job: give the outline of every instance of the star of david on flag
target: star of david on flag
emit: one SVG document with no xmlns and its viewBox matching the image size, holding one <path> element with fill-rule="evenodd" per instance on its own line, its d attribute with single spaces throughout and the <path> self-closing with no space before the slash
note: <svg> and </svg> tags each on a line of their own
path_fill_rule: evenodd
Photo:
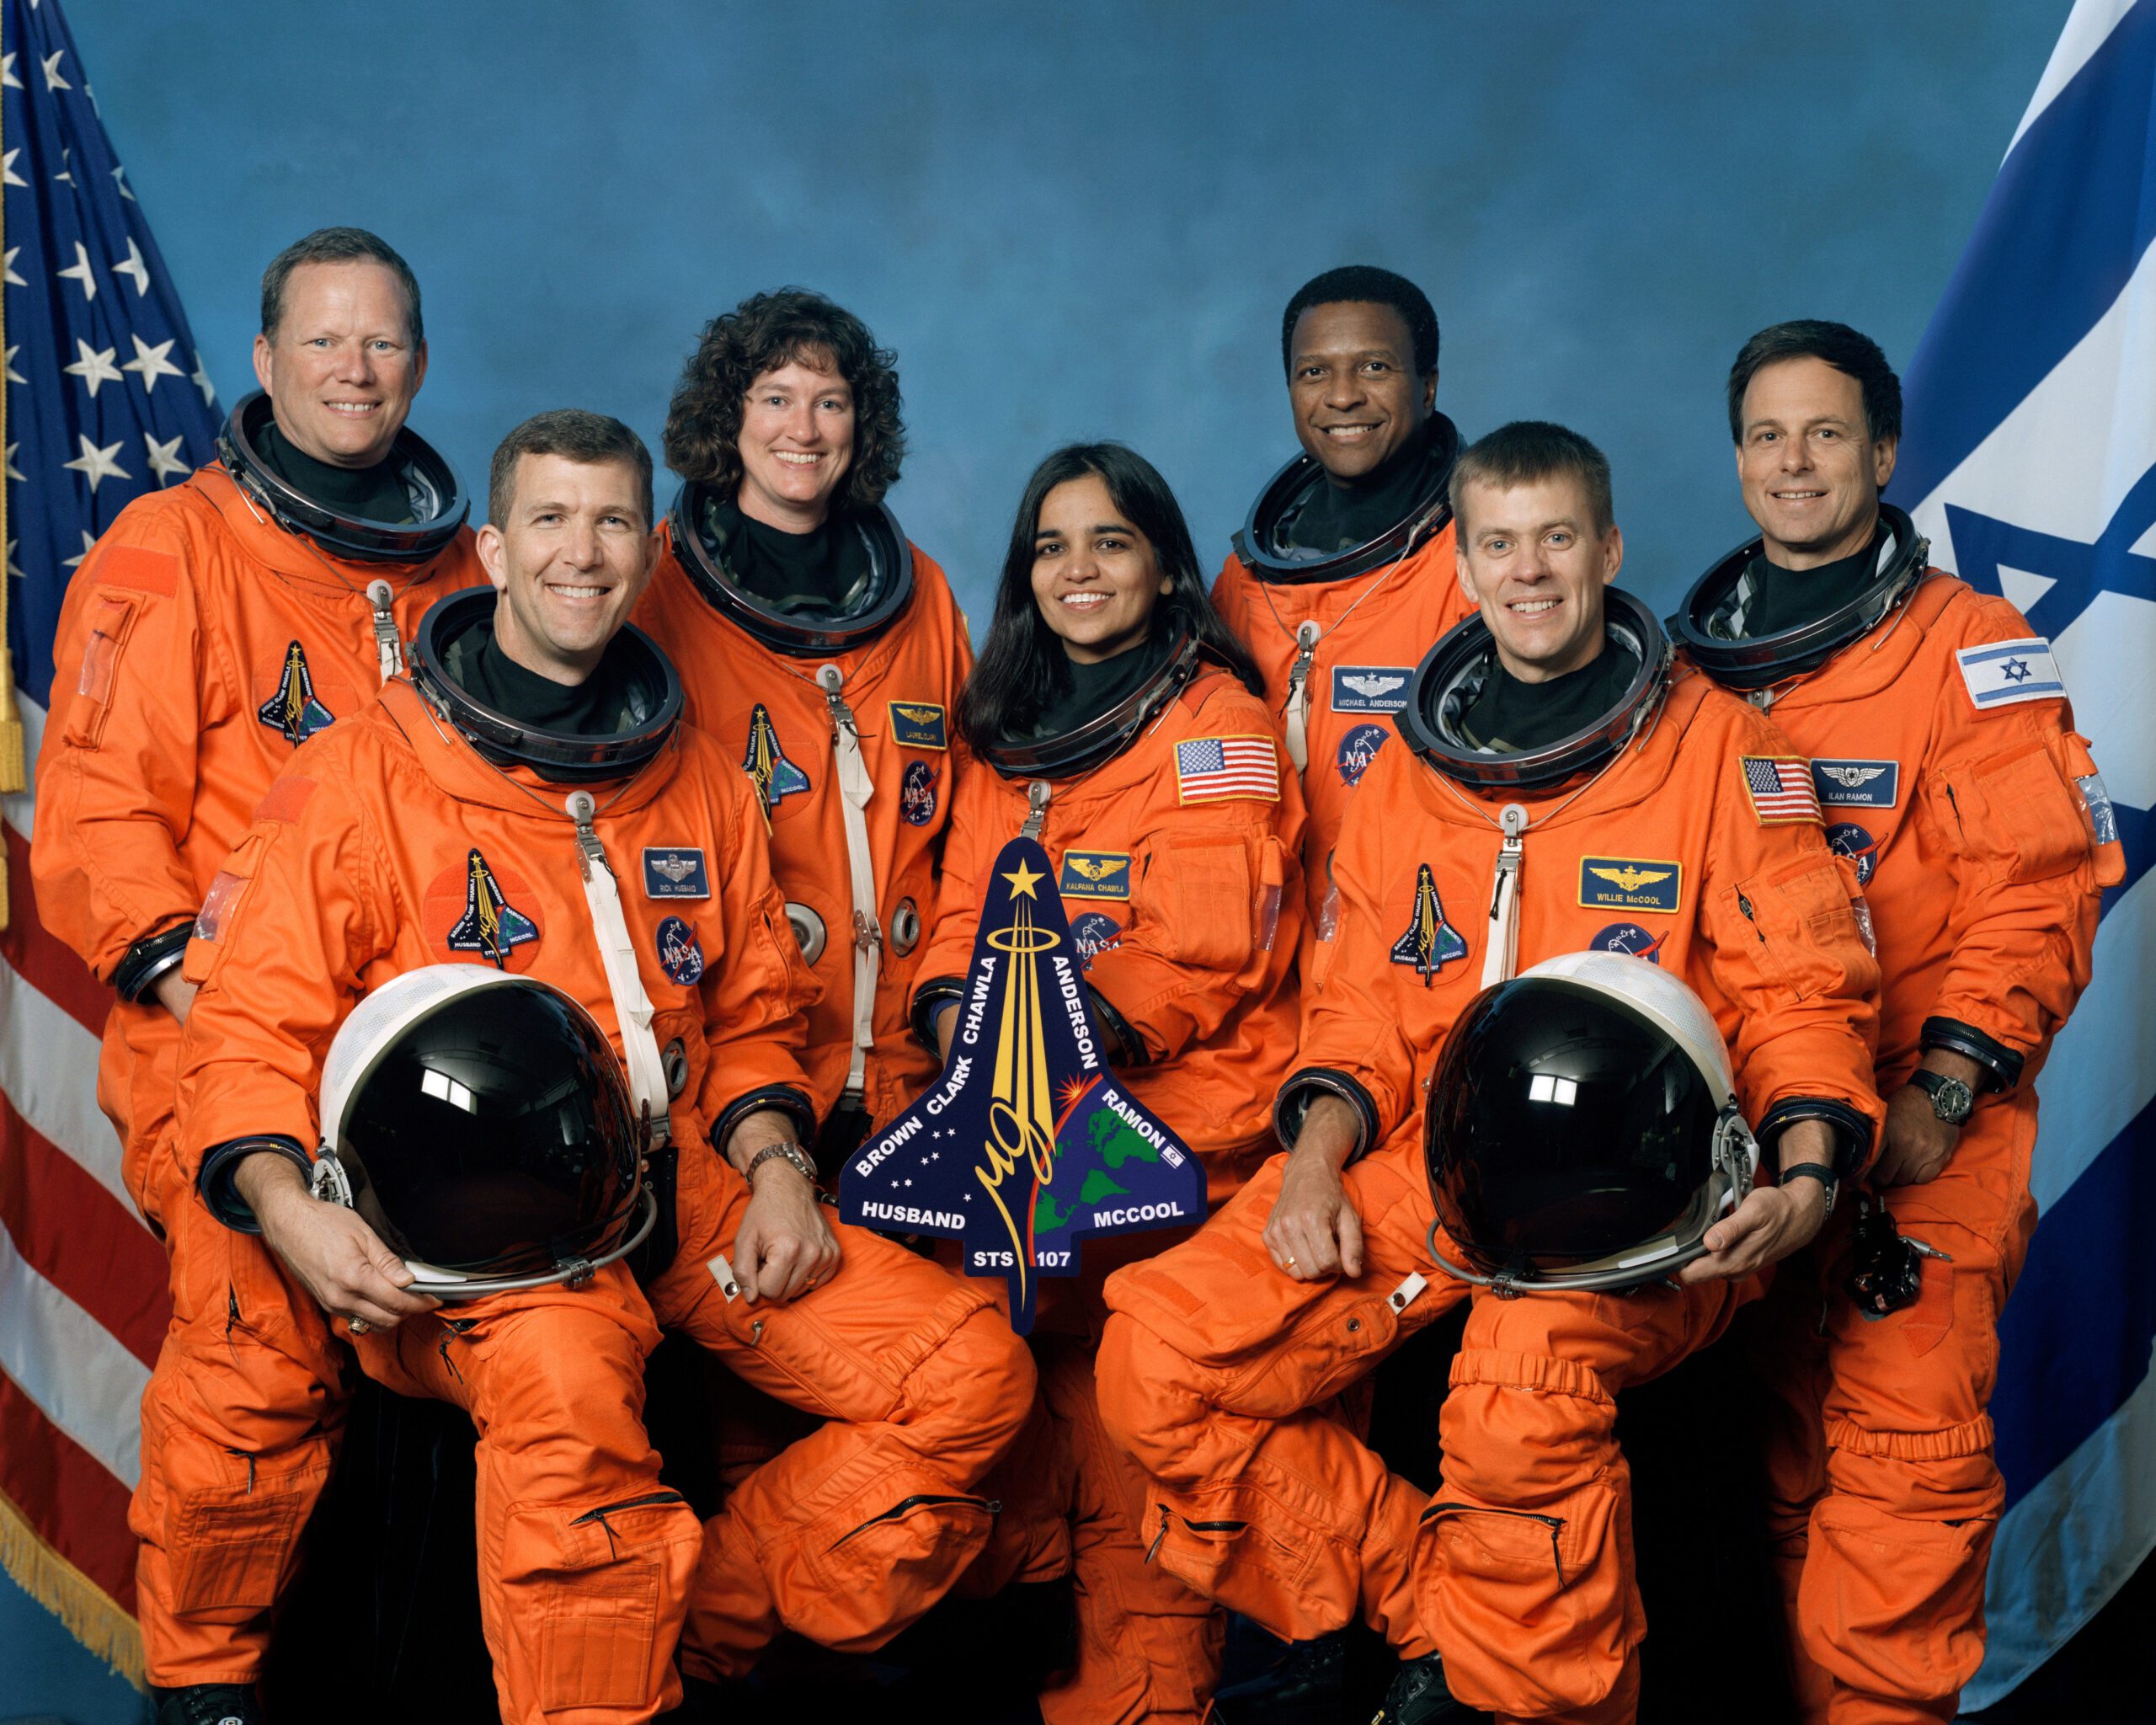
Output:
<svg viewBox="0 0 2156 1725">
<path fill-rule="evenodd" d="M 1935 561 L 2025 613 L 2031 638 L 1984 649 L 1998 657 L 1961 665 L 1969 697 L 1981 708 L 2047 697 L 2037 686 L 2061 682 L 2094 749 L 2126 859 L 2125 880 L 2105 894 L 2090 985 L 2056 1043 L 2039 1081 L 2045 1103 L 2031 1176 L 2041 1219 L 2001 1322 L 1999 1383 L 1990 1407 L 2008 1498 L 1990 1559 L 1987 1661 L 1961 1697 L 1965 1711 L 1991 1707 L 2074 1635 L 2156 1547 L 2156 1382 L 2149 1372 L 2156 1322 L 2156 904 L 2148 879 L 2156 775 L 2156 223 L 2146 191 L 2156 176 L 2156 0 L 2078 0 L 2001 168 L 1974 236 L 1906 374 L 1908 407 L 1892 493 L 1932 542 Z"/>
</svg>

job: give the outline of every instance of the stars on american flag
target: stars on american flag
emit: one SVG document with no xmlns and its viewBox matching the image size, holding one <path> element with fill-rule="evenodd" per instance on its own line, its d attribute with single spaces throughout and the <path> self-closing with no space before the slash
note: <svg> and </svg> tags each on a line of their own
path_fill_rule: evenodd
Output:
<svg viewBox="0 0 2156 1725">
<path fill-rule="evenodd" d="M 43 58 L 42 67 L 45 90 L 51 92 L 72 89 L 73 86 L 61 77 L 58 70 L 59 62 L 64 56 L 66 50 L 56 50 Z"/>
<path fill-rule="evenodd" d="M 157 378 L 162 376 L 183 377 L 184 373 L 165 357 L 176 343 L 172 339 L 154 345 L 145 342 L 138 334 L 130 331 L 130 339 L 136 350 L 136 357 L 125 364 L 122 370 L 140 372 L 146 393 L 153 392 Z"/>
<path fill-rule="evenodd" d="M 73 266 L 61 269 L 55 272 L 57 278 L 77 280 L 82 287 L 86 302 L 94 301 L 98 290 L 91 263 L 85 246 L 81 240 L 72 242 L 77 261 Z"/>
<path fill-rule="evenodd" d="M 136 242 L 131 238 L 127 240 L 127 259 L 112 265 L 112 274 L 130 275 L 135 281 L 137 298 L 147 292 L 150 284 L 149 271 Z"/>
<path fill-rule="evenodd" d="M 122 372 L 113 363 L 116 349 L 93 350 L 88 342 L 77 339 L 77 344 L 79 355 L 77 360 L 61 368 L 65 372 L 80 378 L 91 398 L 94 400 L 102 384 L 107 382 L 122 382 Z"/>
<path fill-rule="evenodd" d="M 75 557 L 63 560 L 62 567 L 71 570 L 77 568 L 94 547 L 94 537 L 86 530 L 82 530 L 83 544 L 80 551 Z"/>
<path fill-rule="evenodd" d="M 163 443 L 146 432 L 143 435 L 152 475 L 157 479 L 161 488 L 173 476 L 184 478 L 191 470 L 189 462 L 177 453 L 184 440 L 184 435 L 178 435 Z"/>
<path fill-rule="evenodd" d="M 0 88 L 11 88 L 19 89 L 24 88 L 13 70 L 18 56 L 14 51 L 0 55 Z"/>
<path fill-rule="evenodd" d="M 0 270 L 4 270 L 4 284 L 26 287 L 28 281 L 15 271 L 13 263 L 23 248 L 18 246 L 5 249 L 4 260 L 0 260 Z"/>
<path fill-rule="evenodd" d="M 28 183 L 14 172 L 14 163 L 22 152 L 19 147 L 0 154 L 0 184 L 27 189 Z M 11 259 L 14 254 L 13 250 L 8 254 Z"/>
<path fill-rule="evenodd" d="M 77 433 L 81 452 L 76 459 L 61 463 L 64 468 L 83 473 L 93 495 L 101 482 L 106 478 L 130 479 L 132 476 L 115 459 L 122 445 L 119 440 L 101 448 L 87 435 Z"/>
<path fill-rule="evenodd" d="M 195 352 L 195 369 L 188 380 L 202 392 L 205 406 L 215 405 L 216 395 L 214 387 L 206 372 L 206 366 L 198 349 Z"/>
</svg>

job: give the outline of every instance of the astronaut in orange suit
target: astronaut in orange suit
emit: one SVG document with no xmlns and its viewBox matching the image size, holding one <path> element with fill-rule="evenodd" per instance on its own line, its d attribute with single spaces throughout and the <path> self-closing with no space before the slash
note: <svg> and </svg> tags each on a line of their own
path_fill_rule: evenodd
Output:
<svg viewBox="0 0 2156 1725">
<path fill-rule="evenodd" d="M 1806 1717 L 1840 1725 L 1903 1725 L 1950 1718 L 1983 1654 L 1985 1566 L 2004 1497 L 1987 1407 L 1998 1371 L 1997 1322 L 2036 1223 L 2029 1174 L 2038 1116 L 2034 1079 L 2087 980 L 2101 891 L 2123 875 L 2116 822 L 2047 643 L 2012 606 L 1925 564 L 1927 547 L 1905 515 L 1880 502 L 1897 451 L 1900 385 L 1876 344 L 1844 324 L 1804 321 L 1764 329 L 1744 346 L 1729 377 L 1728 408 L 1744 502 L 1762 531 L 1696 583 L 1672 626 L 1692 661 L 1772 715 L 1810 762 L 1829 842 L 1857 868 L 1876 929 L 1883 991 L 1876 1073 L 1887 1116 L 1866 1199 L 1925 1250 L 1868 1261 L 1843 1217 L 1778 1286 L 1769 1306 L 1790 1363 L 1771 1381 L 1793 1416 L 1774 1455 L 1774 1513 Z"/>
<path fill-rule="evenodd" d="M 681 668 L 687 718 L 726 748 L 756 786 L 768 821 L 772 864 L 822 999 L 809 1010 L 808 1066 L 840 1093 L 818 1159 L 831 1172 L 867 1129 L 892 1118 L 934 1077 L 934 1062 L 907 1031 L 907 1001 L 935 892 L 936 862 L 955 793 L 950 724 L 971 658 L 964 624 L 941 569 L 907 539 L 882 497 L 898 478 L 904 447 L 896 368 L 858 318 L 818 293 L 786 289 L 754 296 L 708 326 L 674 394 L 666 432 L 666 458 L 685 479 L 666 523 L 668 549 L 635 617 Z"/>
<path fill-rule="evenodd" d="M 427 366 L 419 289 L 403 259 L 372 233 L 334 227 L 307 236 L 280 253 L 265 272 L 253 362 L 263 391 L 238 403 L 220 435 L 218 459 L 174 486 L 131 503 L 88 554 L 67 592 L 54 652 L 64 675 L 38 766 L 40 794 L 31 857 L 41 919 L 119 993 L 104 1030 L 98 1097 L 120 1136 L 125 1184 L 152 1226 L 171 1237 L 199 1220 L 173 1162 L 171 1130 L 181 1028 L 194 992 L 179 969 L 193 919 L 258 802 L 307 737 L 351 718 L 403 665 L 403 649 L 424 610 L 444 593 L 483 582 L 462 493 L 446 462 L 404 425 Z M 146 1572 L 141 1603 L 148 1675 L 157 1690 L 251 1681 L 260 1664 L 262 1626 L 238 1621 L 213 1557 L 200 1551 L 184 1621 L 168 1616 L 168 1591 Z M 147 1451 L 134 1514 L 159 1514 L 156 1455 Z M 174 1553 L 196 1539 L 184 1515 L 170 1530 Z"/>
<path fill-rule="evenodd" d="M 1801 764 L 1765 720 L 1691 671 L 1676 673 L 1651 612 L 1608 584 L 1622 562 L 1604 462 L 1591 444 L 1560 427 L 1523 423 L 1495 432 L 1462 457 L 1453 478 L 1461 574 L 1480 611 L 1431 652 L 1348 814 L 1334 861 L 1342 921 L 1323 984 L 1305 992 L 1298 1066 L 1278 1096 L 1279 1135 L 1289 1146 L 1190 1242 L 1111 1278 L 1099 1374 L 1103 1420 L 1151 1479 L 1146 1526 L 1158 1563 L 1282 1636 L 1307 1640 L 1361 1616 L 1402 1658 L 1383 1719 L 1457 1718 L 1462 1703 L 1507 1717 L 1621 1722 L 1635 1717 L 1643 1618 L 1630 1565 L 1629 1474 L 1614 1439 L 1614 1394 L 1710 1343 L 1758 1287 L 1758 1271 L 1816 1233 L 1835 1176 L 1869 1152 L 1876 1106 L 1868 1087 L 1876 970 L 1858 931 L 1853 879 L 1827 846 Z M 1740 1097 L 1781 1183 L 1759 1188 L 1712 1228 L 1682 1285 L 1501 1300 L 1477 1289 L 1443 1417 L 1444 1486 L 1428 1503 L 1323 1408 L 1401 1341 L 1468 1295 L 1438 1268 L 1422 1153 L 1423 1084 L 1449 1028 L 1476 991 L 1543 958 L 1581 949 L 1621 952 L 1668 968 L 1702 996 L 1732 1045 Z"/>
<path fill-rule="evenodd" d="M 186 969 L 202 989 L 189 1024 L 179 1108 L 181 1156 L 210 1209 L 232 1225 L 178 1273 L 184 1305 L 146 1402 L 150 1424 L 222 1445 L 224 1476 L 252 1486 L 228 1506 L 227 1562 L 244 1565 L 254 1528 L 304 1510 L 284 1483 L 308 1445 L 280 1421 L 336 1388 L 275 1342 L 315 1305 L 347 1322 L 365 1370 L 392 1388 L 465 1406 L 479 1430 L 478 1548 L 483 1620 L 504 1720 L 646 1720 L 680 1698 L 673 1650 L 686 1622 L 691 1675 L 739 1676 L 783 1626 L 840 1648 L 873 1648 L 923 1611 L 985 1545 L 995 1509 L 971 1488 L 1018 1430 L 1034 1389 L 1032 1363 L 986 1296 L 874 1236 L 829 1224 L 803 1144 L 826 1105 L 796 1054 L 813 990 L 771 879 L 754 789 L 708 739 L 679 721 L 679 688 L 664 653 L 623 622 L 654 561 L 648 456 L 618 421 L 567 411 L 527 421 L 498 451 L 481 553 L 499 594 L 453 597 L 422 620 L 414 669 L 354 722 L 317 739 L 272 789 L 200 916 Z M 576 999 L 670 1099 L 672 1193 L 642 1286 L 617 1264 L 580 1286 L 504 1293 L 440 1309 L 407 1290 L 412 1274 L 355 1213 L 309 1195 L 322 1049 L 361 993 L 428 962 L 526 970 Z M 744 1482 L 707 1528 L 662 1481 L 642 1423 L 641 1370 L 661 1324 L 686 1332 L 746 1379 L 825 1422 Z"/>
<path fill-rule="evenodd" d="M 935 923 L 920 964 L 915 1020 L 946 1049 L 977 932 L 987 874 L 1001 847 L 1023 831 L 1047 848 L 1118 1081 L 1196 1152 L 1206 1168 L 1209 1204 L 1225 1201 L 1271 1151 L 1271 1099 L 1293 1056 L 1300 806 L 1247 660 L 1206 603 L 1187 531 L 1169 488 L 1148 462 L 1119 445 L 1089 445 L 1055 451 L 1035 471 L 1019 508 L 990 633 L 960 713 L 965 745 L 979 756 L 959 778 Z M 1043 1717 L 1054 1722 L 1197 1721 L 1204 1712 L 1219 1660 L 1221 1619 L 1210 1603 L 1144 1558 L 1142 1481 L 1102 1434 L 1092 1373 L 1102 1281 L 1113 1264 L 1158 1249 L 1165 1236 L 1138 1234 L 1089 1245 L 1079 1277 L 1045 1284 L 1035 1329 L 1050 1461 L 998 1490 L 1027 1553 L 1071 1553 L 1078 1621 L 1077 1662 L 1039 1696 Z"/>
<path fill-rule="evenodd" d="M 1381 269 L 1352 265 L 1321 273 L 1293 295 L 1283 317 L 1282 351 L 1296 435 L 1303 449 L 1262 488 L 1212 589 L 1216 609 L 1257 660 L 1308 807 L 1303 868 L 1310 914 L 1305 923 L 1305 970 L 1325 962 L 1310 944 L 1329 941 L 1337 920 L 1328 865 L 1349 798 L 1378 750 L 1385 745 L 1420 654 L 1473 610 L 1454 576 L 1454 534 L 1446 483 L 1460 441 L 1451 421 L 1434 407 L 1438 372 L 1439 327 L 1428 300 L 1412 282 Z"/>
</svg>

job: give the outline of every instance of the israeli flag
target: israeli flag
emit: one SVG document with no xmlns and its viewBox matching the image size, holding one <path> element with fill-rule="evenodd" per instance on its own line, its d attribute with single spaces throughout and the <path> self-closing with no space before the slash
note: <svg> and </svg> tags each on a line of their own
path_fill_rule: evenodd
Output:
<svg viewBox="0 0 2156 1725">
<path fill-rule="evenodd" d="M 2008 152 L 1972 241 L 1908 371 L 1906 429 L 1893 492 L 1933 542 L 1935 561 L 2020 607 L 2035 638 L 1962 671 L 1980 705 L 2011 702 L 2036 681 L 2063 681 L 2098 757 L 2127 857 L 2126 880 L 2105 896 L 2093 980 L 2039 1080 L 2043 1109 L 2032 1178 L 2042 1219 L 2003 1321 L 2001 1378 L 1992 1407 L 2009 1501 L 1991 1559 L 1988 1658 L 1961 1701 L 1972 1711 L 2003 1698 L 2081 1628 L 2156 1546 L 2156 887 L 2148 879 L 2156 794 L 2156 0 L 2078 0 Z"/>
</svg>

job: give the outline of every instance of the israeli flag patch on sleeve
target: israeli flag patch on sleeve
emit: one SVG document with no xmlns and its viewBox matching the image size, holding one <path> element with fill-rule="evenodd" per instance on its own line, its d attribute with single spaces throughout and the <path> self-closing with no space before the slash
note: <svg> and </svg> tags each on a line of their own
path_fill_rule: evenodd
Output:
<svg viewBox="0 0 2156 1725">
<path fill-rule="evenodd" d="M 1958 650 L 1956 658 L 1972 702 L 1979 712 L 2027 701 L 2061 698 L 2067 694 L 2048 641 L 2041 637 L 1984 644 Z"/>
</svg>

